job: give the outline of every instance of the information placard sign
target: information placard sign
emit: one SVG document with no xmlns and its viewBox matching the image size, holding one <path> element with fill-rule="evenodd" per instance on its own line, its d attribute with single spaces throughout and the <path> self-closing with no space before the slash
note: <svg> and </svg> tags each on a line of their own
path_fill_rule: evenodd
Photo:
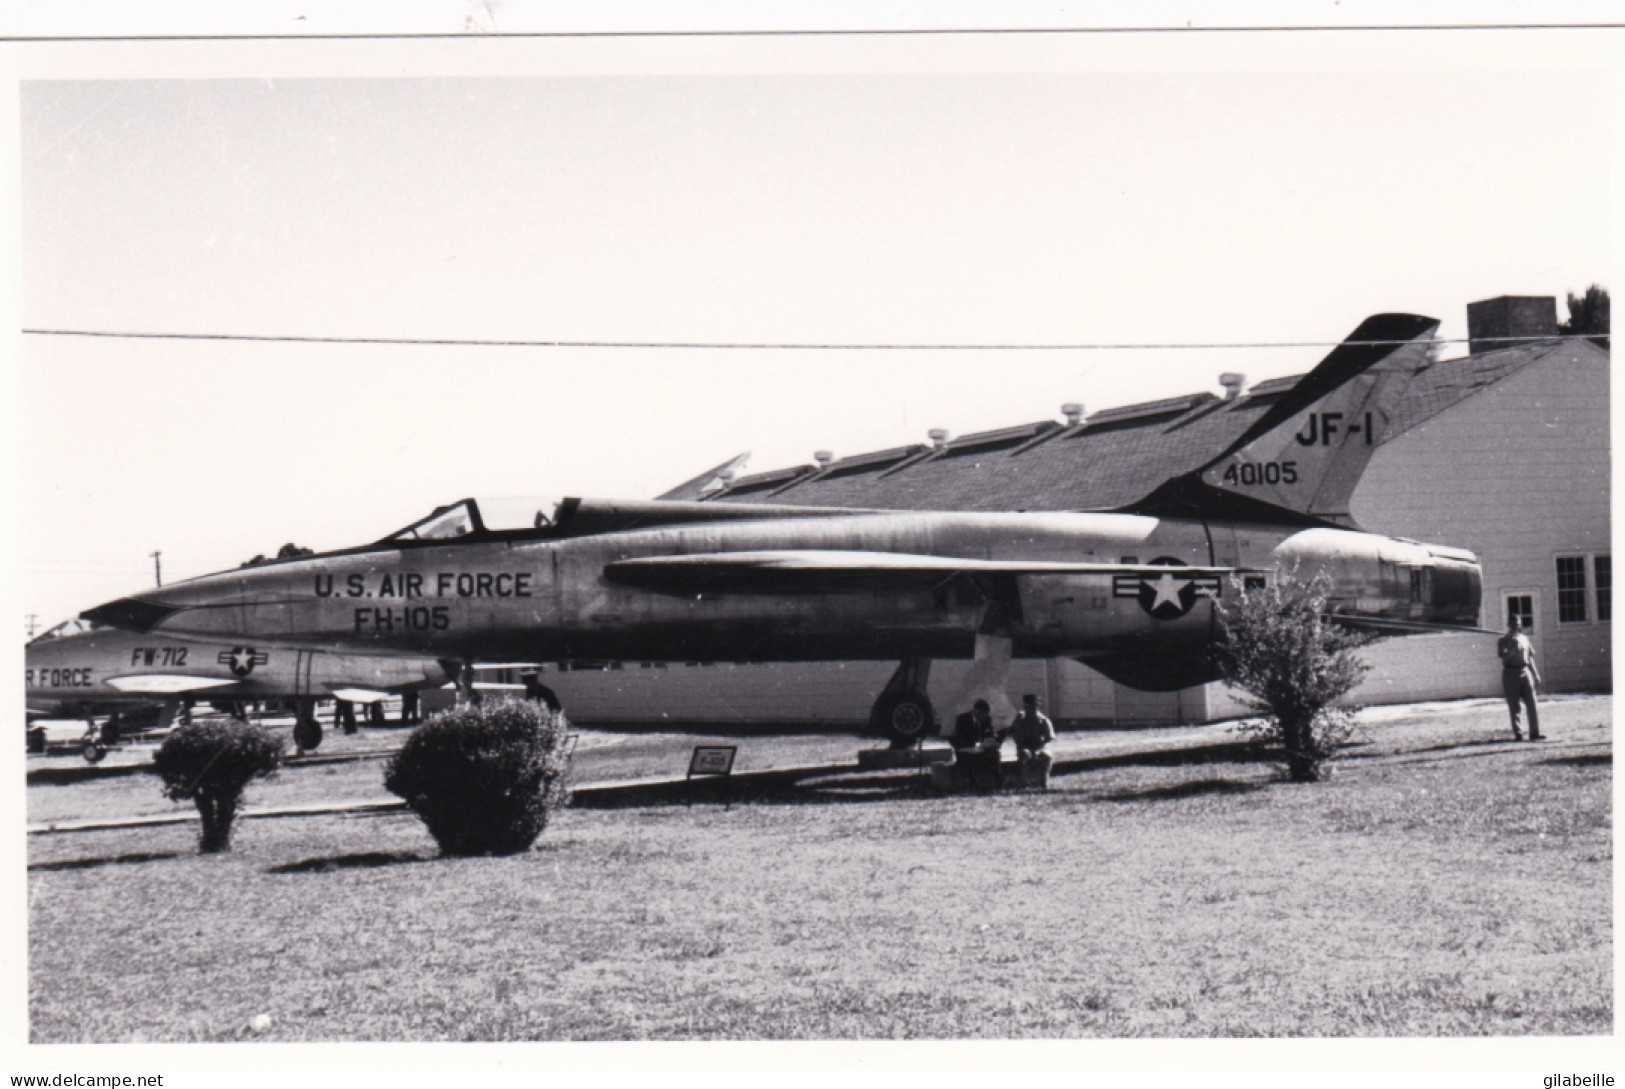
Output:
<svg viewBox="0 0 1625 1089">
<path fill-rule="evenodd" d="M 687 776 L 706 775 L 727 776 L 731 774 L 731 770 L 738 746 L 702 746 L 694 747 Z"/>
</svg>

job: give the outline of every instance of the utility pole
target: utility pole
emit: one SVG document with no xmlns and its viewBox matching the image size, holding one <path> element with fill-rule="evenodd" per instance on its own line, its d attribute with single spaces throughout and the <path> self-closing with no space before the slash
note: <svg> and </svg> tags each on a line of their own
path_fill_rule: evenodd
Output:
<svg viewBox="0 0 1625 1089">
<path fill-rule="evenodd" d="M 157 550 L 150 554 L 154 560 L 155 568 L 155 585 L 162 586 L 161 573 L 161 563 L 160 565 L 161 550 Z"/>
</svg>

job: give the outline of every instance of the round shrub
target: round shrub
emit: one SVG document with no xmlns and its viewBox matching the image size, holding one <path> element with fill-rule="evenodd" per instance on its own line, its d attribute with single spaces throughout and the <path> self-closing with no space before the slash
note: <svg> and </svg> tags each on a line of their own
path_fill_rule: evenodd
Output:
<svg viewBox="0 0 1625 1089">
<path fill-rule="evenodd" d="M 164 794 L 174 801 L 193 800 L 201 817 L 200 850 L 206 854 L 229 850 L 232 825 L 240 807 L 244 788 L 251 781 L 271 774 L 279 763 L 282 742 L 266 729 L 234 718 L 191 722 L 173 729 L 154 757 L 155 770 L 162 780 Z"/>
<path fill-rule="evenodd" d="M 434 717 L 415 729 L 387 766 L 384 786 L 403 799 L 425 824 L 444 856 L 507 855 L 527 851 L 545 827 L 551 812 L 567 798 L 564 717 L 535 703 L 506 700 L 461 708 Z"/>
</svg>

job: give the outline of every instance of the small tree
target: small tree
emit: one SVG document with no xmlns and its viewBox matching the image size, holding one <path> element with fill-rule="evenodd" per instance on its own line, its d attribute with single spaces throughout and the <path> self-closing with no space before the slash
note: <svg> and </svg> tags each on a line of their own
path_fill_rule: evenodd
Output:
<svg viewBox="0 0 1625 1089">
<path fill-rule="evenodd" d="M 1610 298 L 1608 290 L 1594 283 L 1580 296 L 1569 293 L 1566 300 L 1569 312 L 1569 320 L 1561 325 L 1562 331 L 1572 335 L 1592 335 L 1593 342 L 1604 348 L 1609 347 L 1610 317 Z"/>
<path fill-rule="evenodd" d="M 1219 606 L 1224 636 L 1214 652 L 1226 681 L 1243 693 L 1243 703 L 1265 717 L 1254 729 L 1267 742 L 1280 746 L 1288 778 L 1298 783 L 1320 780 L 1324 766 L 1348 740 L 1353 728 L 1353 711 L 1332 706 L 1358 684 L 1369 668 L 1355 652 L 1370 639 L 1340 627 L 1326 615 L 1331 580 L 1323 573 L 1304 583 L 1291 572 L 1281 572 L 1261 588 L 1243 589 L 1233 604 Z"/>
<path fill-rule="evenodd" d="M 232 826 L 241 804 L 243 790 L 250 781 L 270 774 L 277 768 L 282 742 L 263 728 L 237 719 L 198 721 L 174 728 L 154 757 L 154 767 L 162 779 L 164 793 L 173 801 L 193 800 L 201 817 L 200 852 L 209 853 L 229 851 Z"/>
<path fill-rule="evenodd" d="M 465 707 L 434 717 L 415 729 L 387 766 L 384 784 L 417 814 L 446 856 L 507 855 L 527 851 L 544 829 L 553 809 L 566 801 L 568 759 L 563 715 L 530 702 L 504 700 Z"/>
</svg>

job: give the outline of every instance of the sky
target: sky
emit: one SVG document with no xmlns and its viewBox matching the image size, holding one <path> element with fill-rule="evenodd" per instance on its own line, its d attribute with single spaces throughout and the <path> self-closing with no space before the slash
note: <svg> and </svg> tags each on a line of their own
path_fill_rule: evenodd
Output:
<svg viewBox="0 0 1625 1089">
<path fill-rule="evenodd" d="M 1607 75 L 1547 54 L 1496 64 L 1397 67 L 1348 44 L 1330 66 L 1282 39 L 1258 71 L 1184 51 L 1133 64 L 1057 63 L 1053 52 L 994 71 L 868 60 L 831 70 L 576 69 L 336 78 L 298 76 L 26 79 L 20 86 L 21 323 L 28 330 L 675 345 L 939 345 L 935 348 L 512 347 L 234 342 L 26 334 L 21 340 L 25 610 L 41 628 L 153 581 L 156 550 L 166 582 L 227 567 L 290 542 L 325 550 L 377 538 L 441 504 L 468 495 L 651 497 L 745 450 L 754 472 L 924 440 L 932 426 L 960 434 L 1059 416 L 1063 401 L 1101 408 L 1218 387 L 1220 372 L 1243 371 L 1251 381 L 1305 371 L 1370 313 L 1401 310 L 1441 318 L 1443 337 L 1464 337 L 1466 303 L 1503 294 L 1557 295 L 1609 281 L 1612 142 L 1593 105 L 1613 93 Z M 1104 350 L 1080 345 L 1285 344 L 1304 347 Z M 1066 350 L 967 350 L 974 345 L 1071 345 Z"/>
</svg>

